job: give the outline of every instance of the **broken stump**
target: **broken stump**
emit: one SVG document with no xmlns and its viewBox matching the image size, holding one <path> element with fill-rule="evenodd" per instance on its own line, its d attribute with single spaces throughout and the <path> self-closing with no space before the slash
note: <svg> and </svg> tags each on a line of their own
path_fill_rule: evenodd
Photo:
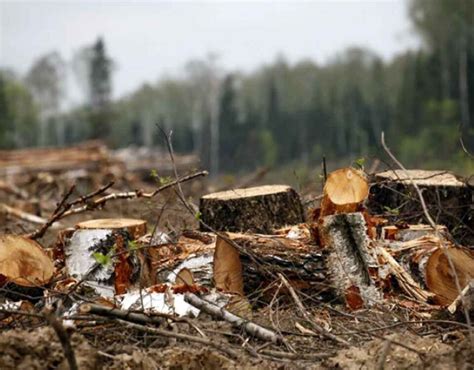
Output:
<svg viewBox="0 0 474 370">
<path fill-rule="evenodd" d="M 275 230 L 284 226 L 298 224 L 304 221 L 304 211 L 299 196 L 291 187 L 284 185 L 268 185 L 243 189 L 237 189 L 205 195 L 200 199 L 200 212 L 203 223 L 218 231 L 247 232 L 270 234 Z"/>
<path fill-rule="evenodd" d="M 327 264 L 332 283 L 339 296 L 344 298 L 347 306 L 352 309 L 356 309 L 373 305 L 381 300 L 381 295 L 377 288 L 373 277 L 376 273 L 378 265 L 374 251 L 370 248 L 370 240 L 367 234 L 367 227 L 363 213 L 334 214 L 323 218 L 319 226 L 319 235 L 328 251 Z"/>
</svg>

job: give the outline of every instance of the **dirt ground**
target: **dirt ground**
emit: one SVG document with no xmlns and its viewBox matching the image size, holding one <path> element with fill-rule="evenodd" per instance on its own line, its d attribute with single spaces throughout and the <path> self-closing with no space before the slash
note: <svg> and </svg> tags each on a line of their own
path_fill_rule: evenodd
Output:
<svg viewBox="0 0 474 370">
<path fill-rule="evenodd" d="M 465 370 L 474 368 L 474 359 L 470 342 L 466 339 L 454 344 L 446 344 L 435 338 L 425 338 L 403 334 L 392 334 L 383 339 L 375 339 L 358 346 L 338 350 L 333 357 L 320 362 L 296 361 L 273 361 L 266 359 L 258 359 L 244 355 L 238 359 L 231 359 L 214 350 L 175 343 L 157 343 L 144 350 L 138 345 L 113 343 L 100 350 L 91 345 L 84 335 L 73 333 L 71 339 L 79 369 L 96 369 L 100 368 L 145 370 L 160 369 L 301 369 L 403 369 L 460 369 Z M 54 331 L 47 326 L 31 330 L 22 330 L 18 329 L 5 331 L 0 334 L 0 369 L 68 369 L 63 350 Z M 395 343 L 402 343 L 417 350 L 417 353 L 402 347 Z"/>
</svg>

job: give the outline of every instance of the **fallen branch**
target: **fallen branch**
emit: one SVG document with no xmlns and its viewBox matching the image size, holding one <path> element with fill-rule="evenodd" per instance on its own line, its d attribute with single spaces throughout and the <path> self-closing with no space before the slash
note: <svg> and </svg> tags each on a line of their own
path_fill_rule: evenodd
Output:
<svg viewBox="0 0 474 370">
<path fill-rule="evenodd" d="M 25 236 L 28 238 L 33 239 L 37 239 L 42 237 L 46 232 L 55 222 L 61 218 L 61 216 L 73 205 L 70 203 L 66 203 L 67 200 L 71 195 L 75 188 L 75 185 L 72 185 L 63 197 L 56 207 L 54 211 L 47 221 L 38 229 L 32 233 Z"/>
<path fill-rule="evenodd" d="M 142 189 L 129 192 L 113 193 L 102 197 L 92 202 L 86 204 L 82 206 L 71 209 L 64 213 L 61 218 L 67 217 L 71 215 L 81 213 L 87 211 L 96 209 L 101 208 L 110 200 L 123 199 L 146 198 L 152 198 L 161 192 L 169 188 L 174 186 L 191 180 L 198 177 L 208 175 L 208 171 L 202 171 L 186 176 L 179 178 L 178 180 L 172 181 L 158 188 L 154 191 L 150 193 L 145 193 Z"/>
<path fill-rule="evenodd" d="M 206 301 L 191 293 L 186 293 L 185 298 L 186 302 L 216 318 L 222 319 L 230 323 L 235 327 L 241 328 L 246 332 L 251 335 L 263 340 L 275 343 L 280 343 L 283 339 L 274 332 L 255 323 L 246 320 L 238 316 L 233 314 L 226 310 Z"/>
<path fill-rule="evenodd" d="M 9 216 L 11 216 L 24 221 L 35 224 L 43 224 L 49 221 L 44 218 L 24 211 L 16 208 L 11 207 L 5 204 L 0 204 L 0 212 L 1 212 Z M 55 225 L 58 226 L 60 225 Z"/>
<path fill-rule="evenodd" d="M 210 339 L 198 337 L 186 334 L 177 333 L 160 329 L 147 327 L 147 326 L 136 324 L 121 320 L 117 320 L 123 323 L 128 327 L 144 332 L 152 334 L 166 337 L 179 339 L 192 342 L 203 344 L 214 348 L 229 355 L 232 358 L 236 359 L 240 356 L 237 352 L 227 347 L 229 345 L 224 343 L 219 343 Z"/>
<path fill-rule="evenodd" d="M 56 333 L 58 337 L 63 348 L 64 354 L 68 362 L 70 370 L 77 370 L 78 368 L 76 359 L 73 348 L 72 348 L 69 336 L 63 326 L 53 313 L 49 312 L 45 313 L 45 317 L 49 323 Z"/>
<path fill-rule="evenodd" d="M 118 319 L 129 322 L 140 324 L 149 324 L 162 325 L 164 321 L 163 318 L 154 316 L 149 316 L 142 313 L 137 313 L 104 306 L 95 304 L 84 304 L 80 306 L 79 311 L 82 314 L 92 314 L 114 319 Z"/>
<path fill-rule="evenodd" d="M 467 308 L 468 309 L 472 309 L 473 304 L 472 303 L 472 298 L 474 290 L 474 280 L 467 284 L 466 286 L 463 290 L 453 302 L 449 305 L 447 309 L 449 313 L 454 314 L 457 310 L 460 305 Z"/>
</svg>

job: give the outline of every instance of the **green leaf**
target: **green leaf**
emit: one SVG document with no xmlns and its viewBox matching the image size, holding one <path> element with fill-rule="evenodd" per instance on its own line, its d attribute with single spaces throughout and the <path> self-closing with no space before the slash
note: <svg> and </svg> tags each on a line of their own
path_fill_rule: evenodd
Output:
<svg viewBox="0 0 474 370">
<path fill-rule="evenodd" d="M 384 206 L 384 209 L 390 213 L 395 216 L 398 216 L 400 212 L 398 208 L 393 208 L 395 209 L 389 208 L 391 207 Z"/>
<path fill-rule="evenodd" d="M 195 219 L 198 221 L 200 221 L 202 216 L 201 212 L 199 211 L 197 211 L 195 215 Z"/>
<path fill-rule="evenodd" d="M 150 172 L 150 176 L 155 179 L 158 179 L 159 177 L 158 173 L 156 169 L 152 169 Z"/>
<path fill-rule="evenodd" d="M 363 169 L 364 167 L 365 162 L 365 158 L 359 158 L 355 160 L 353 161 L 355 162 L 353 162 L 355 166 L 356 167 L 360 169 Z"/>
<path fill-rule="evenodd" d="M 93 256 L 97 263 L 98 263 L 103 266 L 104 266 L 110 263 L 111 259 L 110 256 L 102 254 L 103 253 L 98 252 L 95 252 L 94 251 Z"/>
<path fill-rule="evenodd" d="M 165 185 L 171 182 L 172 182 L 172 178 L 169 176 L 165 177 L 160 177 L 159 179 L 160 185 Z"/>
<path fill-rule="evenodd" d="M 139 247 L 138 243 L 135 241 L 129 241 L 128 244 L 128 249 L 132 251 L 137 250 Z"/>
</svg>

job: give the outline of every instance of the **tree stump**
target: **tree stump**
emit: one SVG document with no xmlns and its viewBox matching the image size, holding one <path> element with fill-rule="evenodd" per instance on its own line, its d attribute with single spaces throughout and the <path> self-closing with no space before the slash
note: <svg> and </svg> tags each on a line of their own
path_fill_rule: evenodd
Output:
<svg viewBox="0 0 474 370">
<path fill-rule="evenodd" d="M 82 222 L 76 225 L 77 230 L 72 235 L 65 245 L 65 263 L 68 273 L 74 278 L 86 281 L 86 285 L 93 287 L 98 293 L 104 296 L 111 296 L 124 293 L 141 278 L 145 278 L 149 271 L 150 263 L 142 249 L 134 248 L 133 241 L 145 234 L 146 230 L 146 220 L 119 219 L 101 219 Z"/>
<path fill-rule="evenodd" d="M 97 219 L 81 222 L 76 225 L 76 228 L 81 229 L 103 229 L 119 231 L 127 231 L 130 235 L 131 239 L 135 240 L 142 236 L 146 234 L 147 228 L 146 221 L 139 219 L 117 218 L 112 218 L 108 219 Z"/>
<path fill-rule="evenodd" d="M 463 244 L 469 244 L 468 238 L 474 236 L 474 215 L 470 215 L 470 206 L 472 202 L 472 190 L 454 175 L 445 171 L 433 171 L 411 170 L 407 172 L 400 170 L 394 170 L 376 174 L 374 179 L 375 183 L 371 186 L 368 206 L 370 214 L 376 214 L 385 216 L 392 222 L 404 221 L 411 224 L 427 223 L 418 195 L 409 177 L 410 176 L 421 190 L 429 212 L 432 217 L 437 224 L 446 225 L 453 235 L 461 240 Z"/>
<path fill-rule="evenodd" d="M 0 238 L 0 285 L 4 291 L 9 292 L 8 296 L 12 298 L 37 297 L 42 297 L 42 287 L 48 284 L 53 276 L 55 270 L 53 262 L 40 245 L 34 241 L 20 236 L 12 235 L 2 235 Z"/>
<path fill-rule="evenodd" d="M 297 224 L 304 221 L 304 211 L 299 196 L 291 187 L 284 185 L 268 185 L 244 189 L 237 189 L 205 195 L 200 199 L 200 211 L 202 221 L 216 231 L 247 232 L 270 234 L 275 230 L 284 226 Z M 201 225 L 202 230 L 206 228 Z"/>
<path fill-rule="evenodd" d="M 361 171 L 348 167 L 350 168 L 343 168 L 330 173 L 326 181 L 323 191 L 323 198 L 321 203 L 320 218 L 321 219 L 329 215 L 335 214 L 356 212 L 361 204 L 367 197 L 369 193 L 369 186 L 365 177 Z"/>
</svg>

